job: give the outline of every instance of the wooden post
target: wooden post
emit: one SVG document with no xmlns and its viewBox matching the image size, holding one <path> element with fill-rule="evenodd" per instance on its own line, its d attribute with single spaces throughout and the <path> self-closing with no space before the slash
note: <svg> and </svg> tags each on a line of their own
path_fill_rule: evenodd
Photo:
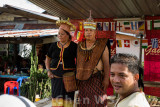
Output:
<svg viewBox="0 0 160 107">
<path fill-rule="evenodd" d="M 142 44 L 143 34 L 140 34 L 140 47 L 139 60 L 139 65 L 141 68 L 142 64 Z"/>
<path fill-rule="evenodd" d="M 16 66 L 18 61 L 17 58 L 18 52 L 17 47 L 18 45 L 17 44 L 13 44 L 14 46 L 14 61 L 13 66 Z"/>
<path fill-rule="evenodd" d="M 9 50 L 10 46 L 9 45 L 11 43 L 6 44 L 8 45 L 7 54 L 7 57 L 9 57 Z"/>
</svg>

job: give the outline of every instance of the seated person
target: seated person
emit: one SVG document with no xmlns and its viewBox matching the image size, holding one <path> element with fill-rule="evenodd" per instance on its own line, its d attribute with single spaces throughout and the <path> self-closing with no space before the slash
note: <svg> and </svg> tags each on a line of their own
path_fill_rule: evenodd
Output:
<svg viewBox="0 0 160 107">
<path fill-rule="evenodd" d="M 145 95 L 142 91 L 141 93 L 140 90 L 138 86 L 139 75 L 139 71 L 138 58 L 135 56 L 128 54 L 116 54 L 111 58 L 111 62 L 110 79 L 111 83 L 115 91 L 115 92 L 119 94 L 119 98 L 114 107 L 150 107 L 150 106 L 145 97 Z"/>
<path fill-rule="evenodd" d="M 42 73 L 44 72 L 44 69 L 42 64 L 38 64 L 38 71 Z"/>
<path fill-rule="evenodd" d="M 21 72 L 22 70 L 22 73 L 25 73 L 29 75 L 30 73 L 30 68 L 26 60 L 24 59 L 22 59 L 22 63 L 21 63 L 19 71 Z"/>
</svg>

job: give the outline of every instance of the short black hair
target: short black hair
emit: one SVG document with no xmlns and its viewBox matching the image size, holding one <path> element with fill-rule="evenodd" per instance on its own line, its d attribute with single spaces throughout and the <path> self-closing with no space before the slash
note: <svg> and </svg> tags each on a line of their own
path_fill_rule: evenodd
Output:
<svg viewBox="0 0 160 107">
<path fill-rule="evenodd" d="M 116 63 L 126 65 L 128 67 L 129 71 L 133 73 L 134 74 L 140 73 L 139 72 L 139 67 L 138 63 L 139 61 L 137 57 L 137 56 L 130 54 L 119 53 L 117 54 L 116 54 L 112 57 L 110 62 L 111 64 Z"/>
</svg>

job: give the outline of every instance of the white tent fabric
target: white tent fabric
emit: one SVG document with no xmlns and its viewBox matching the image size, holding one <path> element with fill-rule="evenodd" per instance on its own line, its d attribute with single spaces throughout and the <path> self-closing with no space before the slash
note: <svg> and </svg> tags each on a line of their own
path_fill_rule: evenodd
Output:
<svg viewBox="0 0 160 107">
<path fill-rule="evenodd" d="M 4 94 L 0 96 L 0 107 L 36 107 L 33 102 L 32 102 L 28 99 L 22 96 L 17 96 L 5 94 Z"/>
</svg>

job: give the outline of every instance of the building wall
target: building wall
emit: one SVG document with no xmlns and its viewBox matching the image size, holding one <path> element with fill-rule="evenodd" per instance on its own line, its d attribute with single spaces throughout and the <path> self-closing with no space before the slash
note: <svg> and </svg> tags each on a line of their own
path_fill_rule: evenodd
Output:
<svg viewBox="0 0 160 107">
<path fill-rule="evenodd" d="M 13 21 L 14 19 L 14 17 L 18 17 L 19 16 L 7 13 L 2 13 L 0 16 L 0 21 Z"/>
<path fill-rule="evenodd" d="M 130 36 L 124 35 L 116 34 L 116 40 L 121 40 L 122 44 L 122 47 L 117 47 L 116 45 L 116 53 L 127 53 L 135 55 L 139 58 L 140 48 L 140 39 L 138 38 Z M 124 47 L 124 40 L 130 40 L 130 48 L 126 47 Z M 142 49 L 142 62 L 144 62 L 144 49 Z M 134 40 L 137 40 L 138 39 L 139 43 L 139 45 L 138 46 L 134 44 Z"/>
<path fill-rule="evenodd" d="M 30 21 L 14 21 L 14 18 L 17 17 L 23 17 L 23 16 L 11 14 L 9 13 L 4 13 L 0 14 L 0 23 L 1 21 L 0 25 L 3 24 L 1 25 L 8 24 L 14 24 L 14 22 L 19 23 L 30 23 L 43 24 L 56 24 L 52 22 L 42 21 L 44 20 L 39 20 L 31 18 L 30 19 L 29 17 Z"/>
</svg>

